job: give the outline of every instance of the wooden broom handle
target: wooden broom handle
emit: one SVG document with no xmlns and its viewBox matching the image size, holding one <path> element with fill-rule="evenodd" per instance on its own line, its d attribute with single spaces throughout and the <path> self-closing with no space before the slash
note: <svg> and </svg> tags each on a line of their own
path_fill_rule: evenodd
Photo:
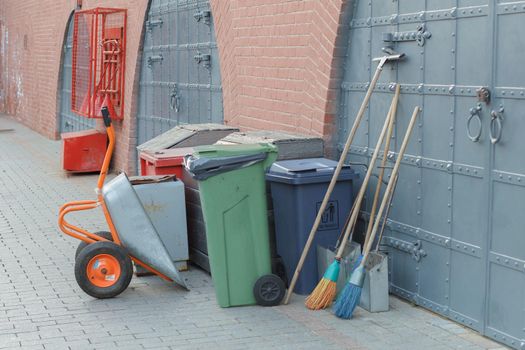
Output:
<svg viewBox="0 0 525 350">
<path fill-rule="evenodd" d="M 383 179 L 385 171 L 385 167 L 387 163 L 387 157 L 389 152 L 391 139 L 394 127 L 393 128 L 396 114 L 400 91 L 400 85 L 396 84 L 395 94 L 391 104 L 390 111 L 394 116 L 391 118 L 384 149 L 382 161 L 377 183 L 374 195 L 372 207 L 370 212 L 370 216 L 365 237 L 364 246 L 367 244 L 372 228 L 374 220 L 374 216 L 376 211 Z"/>
<path fill-rule="evenodd" d="M 298 279 L 299 275 L 311 246 L 320 223 L 322 215 L 327 205 L 332 192 L 334 188 L 349 150 L 366 109 L 371 96 L 382 71 L 387 58 L 383 57 L 380 61 L 377 67 L 364 99 L 357 114 L 350 132 L 348 136 L 343 150 L 329 185 L 322 202 L 302 253 L 289 286 L 283 303 L 288 304 Z"/>
<path fill-rule="evenodd" d="M 410 137 L 418 115 L 420 111 L 420 107 L 416 106 L 414 110 L 406 132 L 397 158 L 393 169 L 378 212 L 376 220 L 375 220 L 371 235 L 364 250 L 363 258 L 360 265 L 364 266 L 367 258 L 370 251 L 379 227 L 380 220 L 387 204 L 388 198 L 394 187 L 394 183 L 396 182 L 396 178 L 399 171 L 400 165 L 405 152 L 409 142 Z"/>
<path fill-rule="evenodd" d="M 335 259 L 339 260 L 342 256 L 351 231 L 353 231 L 358 215 L 360 211 L 360 207 L 366 191 L 369 180 L 373 172 L 374 166 L 379 154 L 380 149 L 392 119 L 394 116 L 389 109 L 384 124 L 378 139 L 369 165 L 364 179 L 357 197 L 356 197 L 350 221 L 346 228 L 345 233 L 336 254 Z"/>
</svg>

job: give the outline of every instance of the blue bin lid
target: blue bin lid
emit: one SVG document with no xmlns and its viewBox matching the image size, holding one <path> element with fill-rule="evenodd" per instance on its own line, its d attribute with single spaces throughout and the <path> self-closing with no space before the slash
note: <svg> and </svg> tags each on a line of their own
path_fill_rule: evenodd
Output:
<svg viewBox="0 0 525 350">
<path fill-rule="evenodd" d="M 266 179 L 271 182 L 278 182 L 296 185 L 315 183 L 329 183 L 337 166 L 337 162 L 326 158 L 308 158 L 306 159 L 289 160 L 274 162 L 269 171 L 266 175 Z M 338 177 L 338 181 L 353 180 L 359 177 L 349 165 L 344 165 Z"/>
</svg>

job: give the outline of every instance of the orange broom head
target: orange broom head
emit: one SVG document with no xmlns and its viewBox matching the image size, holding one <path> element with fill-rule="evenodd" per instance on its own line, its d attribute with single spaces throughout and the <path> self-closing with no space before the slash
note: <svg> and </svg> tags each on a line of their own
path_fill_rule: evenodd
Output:
<svg viewBox="0 0 525 350">
<path fill-rule="evenodd" d="M 337 281 L 339 274 L 340 264 L 338 260 L 335 260 L 328 268 L 325 273 L 323 277 L 316 287 L 310 295 L 305 301 L 305 306 L 309 309 L 314 310 L 318 310 L 323 309 L 329 307 L 332 303 L 336 295 Z"/>
</svg>

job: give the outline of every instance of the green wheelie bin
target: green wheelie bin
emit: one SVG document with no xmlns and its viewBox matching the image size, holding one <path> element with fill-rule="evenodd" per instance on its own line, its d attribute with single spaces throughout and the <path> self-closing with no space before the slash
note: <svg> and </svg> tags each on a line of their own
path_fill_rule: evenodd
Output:
<svg viewBox="0 0 525 350">
<path fill-rule="evenodd" d="M 215 145 L 195 147 L 193 155 L 185 159 L 186 168 L 199 183 L 201 202 L 207 235 L 208 252 L 212 278 L 214 283 L 218 304 L 222 307 L 257 304 L 267 306 L 278 305 L 284 296 L 285 288 L 283 281 L 272 273 L 267 212 L 267 204 L 265 180 L 265 170 L 277 159 L 277 147 L 266 144 L 253 144 L 251 145 Z"/>
</svg>

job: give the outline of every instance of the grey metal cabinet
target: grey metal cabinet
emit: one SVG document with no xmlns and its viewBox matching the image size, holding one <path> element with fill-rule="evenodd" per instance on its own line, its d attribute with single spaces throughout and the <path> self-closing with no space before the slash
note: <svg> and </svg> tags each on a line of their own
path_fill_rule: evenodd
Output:
<svg viewBox="0 0 525 350">
<path fill-rule="evenodd" d="M 137 119 L 138 125 L 138 145 L 180 124 L 199 123 L 221 123 L 223 119 L 222 94 L 219 62 L 213 20 L 208 0 L 152 0 L 145 25 L 145 32 L 140 80 L 139 103 Z"/>
<path fill-rule="evenodd" d="M 350 30 L 339 117 L 339 142 L 342 146 L 375 68 L 370 59 L 382 55 L 382 47 L 389 47 L 406 54 L 406 60 L 386 67 L 370 103 L 365 121 L 359 130 L 351 150 L 350 161 L 368 162 L 393 94 L 391 82 L 402 84 L 393 146 L 397 152 L 413 106 L 420 105 L 423 110 L 403 161 L 391 215 L 383 243 L 388 251 L 390 262 L 390 286 L 391 292 L 465 325 L 514 348 L 525 349 L 525 231 L 521 218 L 525 211 L 525 162 L 523 156 L 525 149 L 525 118 L 523 111 L 525 98 L 525 1 L 510 2 L 487 0 L 391 0 L 373 1 L 355 0 L 350 20 Z"/>
<path fill-rule="evenodd" d="M 73 16 L 70 16 L 67 26 L 66 33 L 62 53 L 62 59 L 60 79 L 60 92 L 59 116 L 60 120 L 59 125 L 59 129 L 60 133 L 78 131 L 94 128 L 95 124 L 95 120 L 82 117 L 71 112 L 71 93 L 72 71 L 72 57 L 73 29 L 74 25 L 72 20 Z"/>
</svg>

